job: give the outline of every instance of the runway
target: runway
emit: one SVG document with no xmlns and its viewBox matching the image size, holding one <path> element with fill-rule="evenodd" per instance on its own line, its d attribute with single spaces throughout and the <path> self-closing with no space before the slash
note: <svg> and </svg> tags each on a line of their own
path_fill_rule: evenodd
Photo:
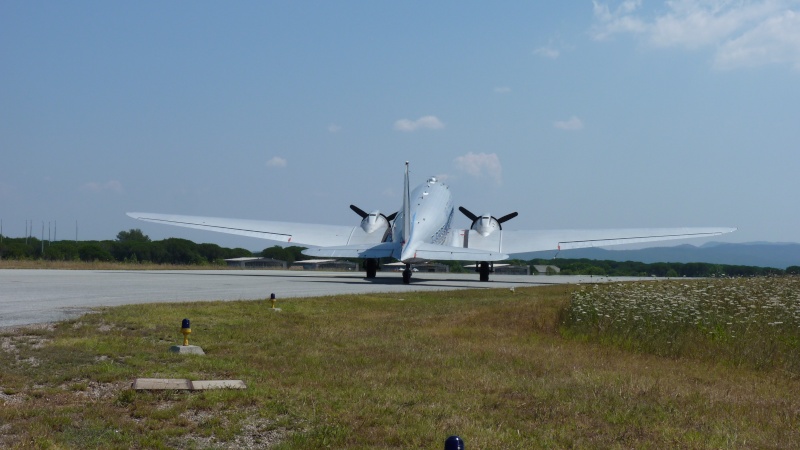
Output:
<svg viewBox="0 0 800 450">
<path fill-rule="evenodd" d="M 58 321 L 77 317 L 93 308 L 129 304 L 226 300 L 252 300 L 269 298 L 273 292 L 279 300 L 290 298 L 347 294 L 451 290 L 481 288 L 504 288 L 556 284 L 634 280 L 638 278 L 615 278 L 582 276 L 508 275 L 493 275 L 490 282 L 479 282 L 477 274 L 429 273 L 414 273 L 411 285 L 403 285 L 400 273 L 379 272 L 377 279 L 366 280 L 362 273 L 306 271 L 246 270 L 129 271 L 99 270 L 44 270 L 0 269 L 0 328 L 5 327 Z"/>
</svg>

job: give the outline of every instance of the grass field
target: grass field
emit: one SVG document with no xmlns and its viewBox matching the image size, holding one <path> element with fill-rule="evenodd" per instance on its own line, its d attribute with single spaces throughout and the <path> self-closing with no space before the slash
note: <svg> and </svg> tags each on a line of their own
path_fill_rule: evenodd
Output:
<svg viewBox="0 0 800 450">
<path fill-rule="evenodd" d="M 0 448 L 442 448 L 446 436 L 460 434 L 469 449 L 512 448 L 796 448 L 800 438 L 800 380 L 794 364 L 798 301 L 795 277 L 751 280 L 648 282 L 607 286 L 559 286 L 516 289 L 324 297 L 281 301 L 280 312 L 271 311 L 265 301 L 124 306 L 50 326 L 0 331 Z M 249 387 L 244 391 L 136 392 L 129 385 L 137 377 L 244 380 Z M 752 363 L 735 355 L 743 340 L 721 352 L 715 331 L 722 322 L 737 336 L 748 321 L 758 321 L 759 343 L 780 341 L 768 354 L 769 363 Z M 192 319 L 191 343 L 203 346 L 207 356 L 181 356 L 169 353 L 168 347 L 181 342 L 180 323 L 183 317 Z M 650 305 L 659 305 L 663 316 L 681 307 L 702 317 L 671 325 Z M 684 299 L 659 299 L 650 289 L 683 291 Z M 625 329 L 611 327 L 606 319 L 623 314 L 632 325 Z M 697 299 L 735 299 L 735 307 Z M 641 305 L 631 310 L 611 309 L 613 303 Z M 730 314 L 741 307 L 735 328 Z M 647 328 L 636 328 L 646 316 Z M 669 334 L 677 326 L 683 332 Z"/>
</svg>

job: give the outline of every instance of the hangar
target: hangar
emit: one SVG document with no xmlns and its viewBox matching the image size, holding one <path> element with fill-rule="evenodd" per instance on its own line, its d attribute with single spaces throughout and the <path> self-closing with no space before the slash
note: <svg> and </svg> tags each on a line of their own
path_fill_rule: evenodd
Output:
<svg viewBox="0 0 800 450">
<path fill-rule="evenodd" d="M 292 266 L 291 269 L 314 270 L 355 271 L 359 270 L 359 264 L 354 262 L 331 259 L 315 259 L 309 260 L 295 261 Z"/>
<path fill-rule="evenodd" d="M 225 259 L 228 267 L 236 267 L 244 269 L 262 269 L 266 268 L 271 269 L 287 269 L 287 262 L 270 258 L 256 257 L 240 257 L 238 258 Z"/>
<path fill-rule="evenodd" d="M 534 265 L 533 267 L 538 274 L 545 274 L 549 275 L 554 274 L 559 274 L 561 269 L 559 267 L 552 265 Z"/>
</svg>

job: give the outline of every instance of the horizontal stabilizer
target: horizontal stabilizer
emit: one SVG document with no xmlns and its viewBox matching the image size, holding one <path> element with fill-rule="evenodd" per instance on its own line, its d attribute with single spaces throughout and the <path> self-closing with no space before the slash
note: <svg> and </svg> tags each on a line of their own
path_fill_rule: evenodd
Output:
<svg viewBox="0 0 800 450">
<path fill-rule="evenodd" d="M 423 243 L 416 247 L 414 254 L 414 259 L 425 260 L 445 260 L 468 261 L 498 261 L 508 259 L 510 255 L 493 251 L 433 244 L 427 243 Z"/>
<path fill-rule="evenodd" d="M 303 254 L 316 257 L 345 258 L 385 258 L 392 257 L 395 253 L 399 254 L 400 246 L 398 243 L 387 242 L 376 245 L 372 244 L 350 245 L 326 247 L 316 247 L 308 248 L 302 251 Z"/>
</svg>

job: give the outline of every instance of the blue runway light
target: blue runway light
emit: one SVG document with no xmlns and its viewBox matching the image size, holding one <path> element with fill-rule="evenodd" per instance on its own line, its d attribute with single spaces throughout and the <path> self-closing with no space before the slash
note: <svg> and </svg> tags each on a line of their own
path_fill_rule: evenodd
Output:
<svg viewBox="0 0 800 450">
<path fill-rule="evenodd" d="M 464 450 L 464 441 L 458 436 L 454 435 L 447 438 L 445 442 L 444 449 L 447 450 Z"/>
<path fill-rule="evenodd" d="M 186 318 L 182 320 L 182 322 L 181 331 L 184 336 L 184 339 L 183 346 L 187 346 L 189 345 L 188 336 L 191 332 L 190 321 L 188 318 Z"/>
</svg>

